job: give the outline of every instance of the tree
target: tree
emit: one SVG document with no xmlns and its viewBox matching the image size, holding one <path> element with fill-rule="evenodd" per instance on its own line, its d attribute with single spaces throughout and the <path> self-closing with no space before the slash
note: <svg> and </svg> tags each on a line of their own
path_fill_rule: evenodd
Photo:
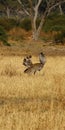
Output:
<svg viewBox="0 0 65 130">
<path fill-rule="evenodd" d="M 0 0 L 0 10 L 4 12 L 7 17 L 7 18 L 11 18 L 11 15 L 15 14 L 13 13 L 17 14 L 17 10 L 21 8 L 21 5 L 19 4 L 18 3 L 16 0 Z"/>
<path fill-rule="evenodd" d="M 22 8 L 23 11 L 29 16 L 31 20 L 32 30 L 32 35 L 34 40 L 38 40 L 42 27 L 45 23 L 47 16 L 49 15 L 53 8 L 58 7 L 60 6 L 58 5 L 62 5 L 60 4 L 65 2 L 65 0 L 16 0 L 20 3 L 18 4 L 21 4 Z M 38 27 L 37 24 L 37 19 L 40 17 L 38 16 L 42 17 L 39 19 L 41 19 Z M 40 14 L 40 13 L 39 13 L 41 9 L 43 10 L 41 12 L 41 16 Z M 42 9 L 41 6 L 42 4 L 43 6 L 43 7 Z"/>
</svg>

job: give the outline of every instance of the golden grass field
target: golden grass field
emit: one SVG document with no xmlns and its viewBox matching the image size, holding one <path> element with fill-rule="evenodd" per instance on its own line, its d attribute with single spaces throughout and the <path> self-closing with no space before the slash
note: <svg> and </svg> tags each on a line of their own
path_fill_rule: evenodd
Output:
<svg viewBox="0 0 65 130">
<path fill-rule="evenodd" d="M 33 45 L 28 45 L 25 49 L 25 45 L 18 48 L 17 46 L 12 48 L 11 46 L 10 48 L 4 47 L 0 47 L 0 130 L 65 130 L 65 46 L 43 46 L 38 44 L 34 49 L 34 45 L 32 44 Z M 45 53 L 46 57 L 46 63 L 44 67 L 41 71 L 36 73 L 36 75 L 28 75 L 23 73 L 23 72 L 25 69 L 25 68 L 22 64 L 24 56 L 24 55 L 31 54 L 33 55 L 32 59 L 34 63 L 37 62 L 38 62 L 38 54 L 41 50 L 42 51 Z"/>
</svg>

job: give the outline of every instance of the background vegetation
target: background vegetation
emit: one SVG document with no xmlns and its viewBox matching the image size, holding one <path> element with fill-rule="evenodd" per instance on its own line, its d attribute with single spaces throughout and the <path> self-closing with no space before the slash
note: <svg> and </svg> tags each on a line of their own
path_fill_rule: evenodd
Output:
<svg viewBox="0 0 65 130">
<path fill-rule="evenodd" d="M 42 33 L 43 35 L 41 35 L 41 39 L 45 41 L 49 41 L 49 39 L 57 43 L 61 43 L 59 42 L 64 43 L 65 41 L 65 15 L 59 16 L 61 15 L 56 14 L 52 14 L 49 16 L 48 17 L 45 23 L 45 24 L 42 29 Z M 8 34 L 11 30 L 15 28 L 19 28 L 24 29 L 25 33 L 26 32 L 24 36 L 23 37 L 23 32 L 21 32 L 21 36 L 17 36 L 20 38 L 17 38 L 20 40 L 21 39 L 25 40 L 23 39 L 26 39 L 26 33 L 29 33 L 29 36 L 27 34 L 27 37 L 29 37 L 31 36 L 31 30 L 32 32 L 31 27 L 31 22 L 29 18 L 26 18 L 20 21 L 15 19 L 1 18 L 0 19 L 0 40 L 3 41 L 5 40 L 6 42 L 7 40 L 10 36 L 10 34 Z M 46 36 L 45 37 L 44 34 L 45 32 L 47 36 L 48 32 L 50 34 L 50 38 Z M 17 37 L 14 35 L 11 36 L 13 37 L 11 38 L 16 39 L 15 37 Z M 39 24 L 40 19 L 38 19 L 37 24 Z M 19 29 L 18 30 L 20 33 Z M 16 32 L 17 34 L 17 31 Z"/>
</svg>

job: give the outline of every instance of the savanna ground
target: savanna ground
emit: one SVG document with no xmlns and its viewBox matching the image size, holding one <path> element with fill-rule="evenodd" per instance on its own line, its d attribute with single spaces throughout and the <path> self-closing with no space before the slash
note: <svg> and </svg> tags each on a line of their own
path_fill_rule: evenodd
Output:
<svg viewBox="0 0 65 130">
<path fill-rule="evenodd" d="M 42 42 L 34 43 L 29 40 L 29 42 L 27 41 L 26 40 L 23 45 L 23 41 L 18 45 L 19 44 L 14 45 L 14 42 L 11 41 L 13 45 L 14 46 L 8 47 L 1 46 L 0 49 L 0 130 L 65 130 L 65 45 L 54 45 L 56 46 L 50 45 L 51 46 L 45 44 Z M 24 56 L 30 54 L 32 55 L 32 61 L 35 62 L 33 63 L 38 62 L 38 55 L 41 51 L 45 53 L 46 59 L 46 63 L 44 67 L 41 71 L 36 73 L 36 75 L 28 75 L 23 73 L 23 72 L 25 69 L 26 68 L 22 65 L 23 59 Z"/>
</svg>

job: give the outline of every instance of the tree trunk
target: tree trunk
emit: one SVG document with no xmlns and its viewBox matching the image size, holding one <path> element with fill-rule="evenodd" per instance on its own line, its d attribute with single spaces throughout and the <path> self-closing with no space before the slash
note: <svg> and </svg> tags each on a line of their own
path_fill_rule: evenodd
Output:
<svg viewBox="0 0 65 130">
<path fill-rule="evenodd" d="M 39 39 L 40 33 L 42 29 L 42 27 L 45 23 L 45 17 L 43 16 L 40 23 L 38 28 L 37 29 L 33 28 L 32 31 L 33 29 L 32 34 L 33 40 L 37 41 Z M 34 27 L 34 24 L 33 25 Z"/>
<path fill-rule="evenodd" d="M 6 10 L 7 16 L 9 19 L 10 17 L 10 10 L 8 6 Z"/>
<path fill-rule="evenodd" d="M 62 4 L 59 4 L 60 14 L 61 15 L 63 15 L 63 11 L 61 5 Z"/>
<path fill-rule="evenodd" d="M 32 36 L 33 40 L 37 41 L 39 38 L 38 32 L 36 31 L 37 32 L 33 31 L 32 34 Z"/>
</svg>

